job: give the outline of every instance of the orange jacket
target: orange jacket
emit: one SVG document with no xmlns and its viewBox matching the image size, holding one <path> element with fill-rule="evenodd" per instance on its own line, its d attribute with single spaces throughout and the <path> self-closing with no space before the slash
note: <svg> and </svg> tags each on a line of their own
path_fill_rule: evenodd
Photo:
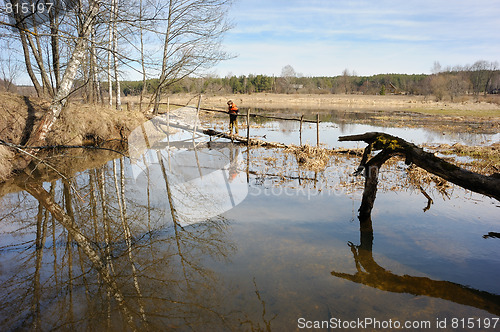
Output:
<svg viewBox="0 0 500 332">
<path fill-rule="evenodd" d="M 237 114 L 238 112 L 238 107 L 233 103 L 232 105 L 228 106 L 228 113 L 231 114 Z"/>
</svg>

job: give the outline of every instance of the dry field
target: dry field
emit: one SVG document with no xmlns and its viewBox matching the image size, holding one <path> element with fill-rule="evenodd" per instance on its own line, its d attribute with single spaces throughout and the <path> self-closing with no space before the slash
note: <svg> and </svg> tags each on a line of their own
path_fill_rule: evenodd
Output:
<svg viewBox="0 0 500 332">
<path fill-rule="evenodd" d="M 478 102 L 472 97 L 463 97 L 457 102 L 434 101 L 431 97 L 417 96 L 389 95 L 382 96 L 372 95 L 338 95 L 284 94 L 257 93 L 249 95 L 245 94 L 229 95 L 203 95 L 202 107 L 219 109 L 225 108 L 227 100 L 232 99 L 239 107 L 272 108 L 329 109 L 344 109 L 397 110 L 412 111 L 426 113 L 433 113 L 451 115 L 491 116 L 500 117 L 500 96 L 481 97 Z M 185 94 L 170 95 L 170 102 L 180 104 L 195 104 L 197 100 L 196 96 Z"/>
</svg>

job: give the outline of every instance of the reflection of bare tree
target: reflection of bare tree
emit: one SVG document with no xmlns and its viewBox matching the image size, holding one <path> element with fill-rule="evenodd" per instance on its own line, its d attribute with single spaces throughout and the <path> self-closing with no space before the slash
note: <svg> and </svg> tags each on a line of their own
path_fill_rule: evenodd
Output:
<svg viewBox="0 0 500 332">
<path fill-rule="evenodd" d="M 37 199 L 68 232 L 69 235 L 67 244 L 72 240 L 76 241 L 78 245 L 84 252 L 108 287 L 111 291 L 120 308 L 130 324 L 132 323 L 132 318 L 127 307 L 121 291 L 100 257 L 84 234 L 82 234 L 78 227 L 74 222 L 74 219 L 63 210 L 53 199 L 50 195 L 41 185 L 31 181 L 24 181 L 24 189 Z M 72 263 L 70 260 L 69 265 L 69 280 L 72 281 Z M 71 247 L 67 249 L 71 252 Z M 72 316 L 69 321 L 73 321 Z M 72 313 L 71 308 L 69 313 Z"/>
<path fill-rule="evenodd" d="M 226 240 L 227 223 L 221 218 L 183 227 L 175 222 L 171 226 L 163 220 L 173 214 L 168 205 L 152 207 L 146 212 L 150 204 L 132 195 L 126 196 L 125 162 L 108 165 L 74 179 L 72 185 L 53 186 L 50 192 L 41 185 L 28 178 L 18 183 L 37 200 L 32 202 L 34 213 L 26 216 L 25 223 L 36 230 L 35 247 L 28 247 L 16 254 L 20 257 L 15 264 L 18 271 L 0 294 L 2 300 L 17 292 L 25 298 L 16 297 L 0 305 L 1 320 L 7 310 L 16 313 L 3 322 L 7 329 L 25 326 L 34 329 L 88 329 L 95 330 L 112 329 L 125 330 L 156 329 L 163 330 L 183 326 L 199 328 L 238 326 L 240 313 L 229 313 L 217 293 L 223 289 L 216 274 L 204 267 L 204 260 L 208 258 L 225 260 L 236 248 Z M 72 192 L 74 186 L 85 200 L 76 197 Z M 51 216 L 58 224 L 50 223 Z"/>
<path fill-rule="evenodd" d="M 47 231 L 48 216 L 43 210 L 43 206 L 39 203 L 38 207 L 36 236 L 35 245 L 36 255 L 35 274 L 33 278 L 33 299 L 32 310 L 34 318 L 33 319 L 33 324 L 32 328 L 36 331 L 40 329 L 40 302 L 41 294 L 40 275 L 40 271 L 42 266 L 43 250 L 46 241 Z"/>
<path fill-rule="evenodd" d="M 362 201 L 359 211 L 360 231 L 360 245 L 355 245 L 349 241 L 349 246 L 353 255 L 357 271 L 355 274 L 351 274 L 334 271 L 330 272 L 334 276 L 379 289 L 397 293 L 407 293 L 415 295 L 423 295 L 443 299 L 457 303 L 472 306 L 487 311 L 496 315 L 500 315 L 500 296 L 483 291 L 478 290 L 452 282 L 435 280 L 425 277 L 418 277 L 406 275 L 401 276 L 393 273 L 383 268 L 374 260 L 372 251 L 373 245 L 373 230 L 371 216 L 371 212 L 376 196 L 378 177 L 378 168 L 372 168 L 366 173 L 365 186 Z"/>
<path fill-rule="evenodd" d="M 253 321 L 247 317 L 244 321 L 241 321 L 241 324 L 248 324 L 250 327 L 251 331 L 272 331 L 271 324 L 273 320 L 277 317 L 277 314 L 274 314 L 272 318 L 268 320 L 266 313 L 266 303 L 262 298 L 256 283 L 255 279 L 255 277 L 253 281 L 255 289 L 255 293 L 262 307 L 262 309 L 261 318 L 264 325 L 264 327 L 260 326 L 260 322 L 257 322 Z"/>
<path fill-rule="evenodd" d="M 124 171 L 123 158 L 120 158 L 120 181 L 121 189 L 119 188 L 117 176 L 116 164 L 116 160 L 113 160 L 113 170 L 114 180 L 118 204 L 120 212 L 120 217 L 126 243 L 128 256 L 129 261 L 131 266 L 132 276 L 134 281 L 134 285 L 137 295 L 140 308 L 141 317 L 145 322 L 146 318 L 144 310 L 144 305 L 142 301 L 142 296 L 138 280 L 136 267 L 132 252 L 132 245 L 131 241 L 132 237 L 129 225 L 128 224 L 126 208 L 125 192 L 125 178 Z"/>
</svg>

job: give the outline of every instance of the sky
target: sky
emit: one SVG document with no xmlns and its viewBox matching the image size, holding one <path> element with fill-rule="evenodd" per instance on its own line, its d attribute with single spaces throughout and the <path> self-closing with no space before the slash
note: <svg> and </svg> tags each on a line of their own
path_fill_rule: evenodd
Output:
<svg viewBox="0 0 500 332">
<path fill-rule="evenodd" d="M 435 61 L 439 62 L 442 67 L 471 64 L 478 60 L 500 61 L 500 0 L 376 0 L 236 0 L 229 12 L 234 27 L 226 34 L 223 42 L 225 50 L 237 57 L 222 62 L 212 69 L 212 73 L 220 76 L 258 74 L 279 76 L 283 67 L 289 65 L 304 76 L 340 76 L 345 68 L 358 75 L 370 75 L 384 73 L 405 73 L 409 74 L 430 73 Z"/>
</svg>

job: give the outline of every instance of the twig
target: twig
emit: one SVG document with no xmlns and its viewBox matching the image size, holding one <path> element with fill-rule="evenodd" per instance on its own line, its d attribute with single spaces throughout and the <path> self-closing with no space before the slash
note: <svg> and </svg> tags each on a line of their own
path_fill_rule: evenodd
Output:
<svg viewBox="0 0 500 332">
<path fill-rule="evenodd" d="M 2 144 L 13 148 L 24 154 L 25 154 L 38 161 L 44 164 L 54 171 L 66 181 L 70 187 L 81 201 L 84 202 L 83 198 L 81 196 L 77 190 L 72 184 L 66 176 L 59 171 L 53 166 L 49 163 L 33 154 L 30 153 L 21 148 L 14 144 L 8 143 L 2 140 L 0 140 Z"/>
<path fill-rule="evenodd" d="M 73 148 L 90 149 L 105 150 L 117 153 L 125 157 L 127 157 L 128 156 L 119 151 L 114 149 L 97 146 L 72 145 L 64 145 L 42 146 L 24 146 L 11 143 L 5 141 L 0 139 L 0 144 L 11 147 L 17 149 L 35 149 L 39 150 L 46 149 L 69 149 Z"/>
</svg>

